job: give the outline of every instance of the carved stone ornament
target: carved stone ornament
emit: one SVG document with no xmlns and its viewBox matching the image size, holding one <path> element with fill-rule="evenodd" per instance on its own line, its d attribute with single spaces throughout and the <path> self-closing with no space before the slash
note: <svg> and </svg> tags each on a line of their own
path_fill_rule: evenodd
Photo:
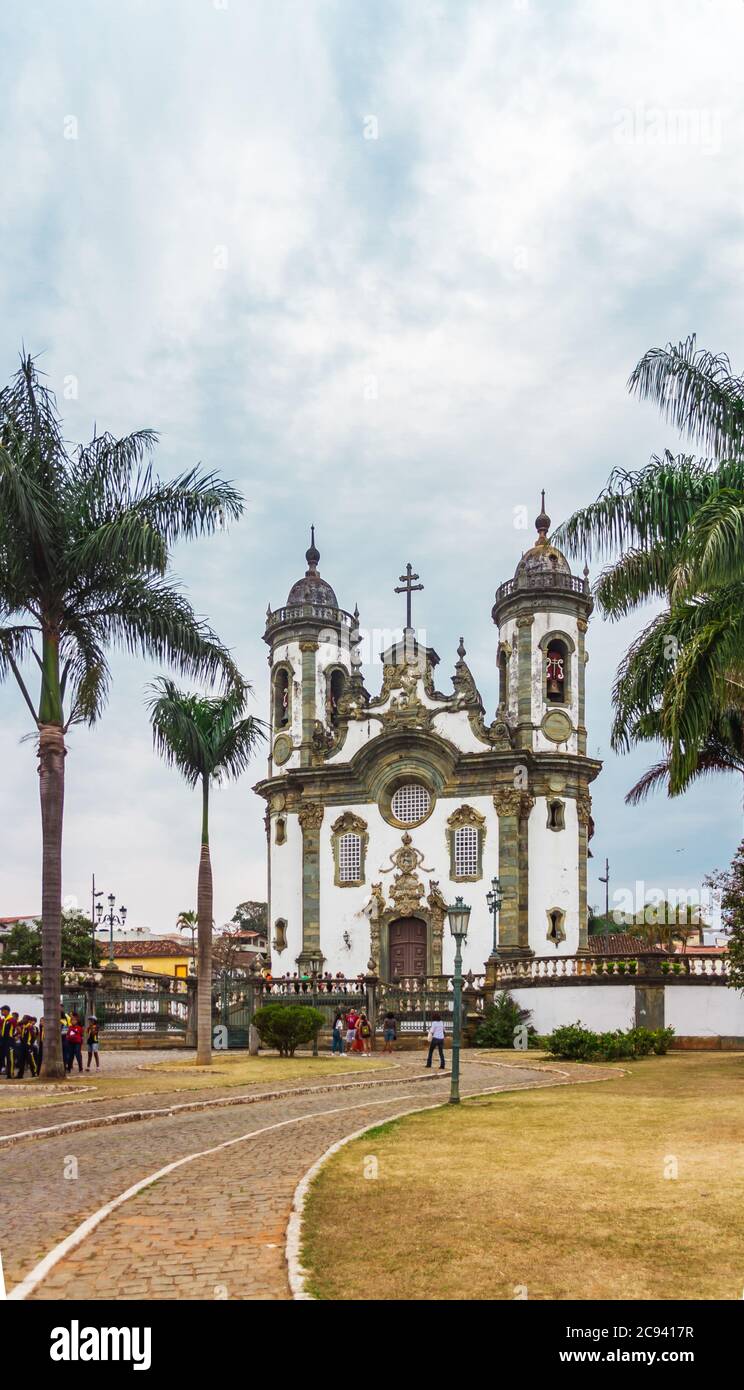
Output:
<svg viewBox="0 0 744 1390">
<path fill-rule="evenodd" d="M 522 792 L 516 788 L 510 787 L 497 788 L 493 795 L 493 803 L 499 816 L 515 816 L 519 814 L 521 804 Z"/>
<path fill-rule="evenodd" d="M 479 830 L 484 829 L 486 818 L 471 806 L 464 804 L 459 807 L 448 817 L 447 826 L 452 830 L 467 826 L 471 826 Z"/>
<path fill-rule="evenodd" d="M 351 812 L 347 811 L 337 818 L 331 828 L 332 834 L 341 834 L 351 832 L 363 835 L 367 833 L 368 828 L 367 821 Z"/>
<path fill-rule="evenodd" d="M 414 916 L 421 911 L 425 889 L 418 877 L 418 870 L 422 868 L 426 874 L 433 871 L 423 867 L 424 854 L 413 847 L 411 836 L 407 832 L 402 835 L 402 847 L 390 855 L 391 867 L 381 869 L 382 874 L 397 871 L 389 892 L 397 916 Z"/>
<path fill-rule="evenodd" d="M 311 738 L 313 758 L 313 762 L 322 762 L 334 746 L 335 739 L 333 733 L 325 727 L 322 721 L 315 720 Z"/>
<path fill-rule="evenodd" d="M 299 822 L 302 829 L 303 833 L 319 831 L 323 820 L 324 809 L 321 804 L 312 802 L 306 804 L 300 808 L 298 815 Z"/>
<path fill-rule="evenodd" d="M 486 726 L 482 710 L 469 713 L 469 721 L 474 734 L 497 751 L 509 751 L 515 747 L 515 735 L 504 706 L 500 706 L 493 722 Z"/>
<path fill-rule="evenodd" d="M 589 792 L 579 793 L 576 799 L 577 817 L 580 825 L 589 826 L 592 822 L 592 800 Z"/>
</svg>

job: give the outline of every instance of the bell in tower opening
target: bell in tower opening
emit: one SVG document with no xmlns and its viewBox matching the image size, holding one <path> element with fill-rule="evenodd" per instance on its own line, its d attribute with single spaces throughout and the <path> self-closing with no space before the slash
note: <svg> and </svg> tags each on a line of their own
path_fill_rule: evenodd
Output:
<svg viewBox="0 0 744 1390">
<path fill-rule="evenodd" d="M 565 675 L 566 649 L 561 642 L 552 642 L 548 648 L 546 664 L 546 697 L 549 702 L 556 703 L 565 703 L 565 692 L 566 688 Z"/>
</svg>

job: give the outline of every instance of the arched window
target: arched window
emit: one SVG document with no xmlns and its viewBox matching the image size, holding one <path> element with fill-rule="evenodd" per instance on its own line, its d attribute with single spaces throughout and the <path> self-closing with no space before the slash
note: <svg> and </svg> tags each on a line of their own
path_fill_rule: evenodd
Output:
<svg viewBox="0 0 744 1390">
<path fill-rule="evenodd" d="M 545 688 L 546 700 L 551 703 L 566 704 L 568 650 L 565 643 L 559 639 L 551 639 L 547 649 L 545 675 Z"/>
<path fill-rule="evenodd" d="M 348 832 L 340 836 L 338 846 L 339 878 L 341 883 L 358 883 L 361 876 L 362 844 L 360 835 L 354 832 Z"/>
<path fill-rule="evenodd" d="M 277 918 L 274 925 L 275 936 L 272 944 L 275 950 L 279 953 L 283 952 L 287 946 L 287 924 L 286 920 L 282 918 Z"/>
<path fill-rule="evenodd" d="M 508 679 L 508 658 L 505 650 L 502 647 L 499 652 L 498 661 L 499 683 L 499 706 L 508 707 L 509 700 Z"/>
<path fill-rule="evenodd" d="M 329 723 L 334 727 L 338 721 L 338 706 L 345 689 L 346 681 L 346 673 L 338 668 L 331 672 L 328 684 L 327 710 Z"/>
<path fill-rule="evenodd" d="M 474 878 L 478 875 L 479 847 L 479 831 L 471 826 L 462 826 L 455 831 L 454 844 L 455 878 Z"/>
<path fill-rule="evenodd" d="M 286 843 L 286 819 L 281 815 L 277 817 L 275 825 L 275 845 L 282 845 Z"/>
<path fill-rule="evenodd" d="M 486 832 L 485 817 L 469 805 L 462 805 L 451 814 L 447 822 L 450 856 L 450 877 L 457 881 L 470 881 L 480 879 L 482 875 L 483 846 Z"/>
<path fill-rule="evenodd" d="M 331 827 L 331 840 L 334 859 L 334 884 L 339 887 L 359 886 L 365 882 L 365 857 L 368 840 L 367 822 L 351 812 L 344 812 Z"/>
<path fill-rule="evenodd" d="M 565 805 L 560 799 L 553 799 L 548 802 L 548 811 L 547 828 L 557 832 L 565 829 Z"/>
<path fill-rule="evenodd" d="M 274 680 L 274 729 L 286 728 L 290 722 L 290 679 L 288 671 L 284 668 L 280 668 L 276 673 Z"/>
</svg>

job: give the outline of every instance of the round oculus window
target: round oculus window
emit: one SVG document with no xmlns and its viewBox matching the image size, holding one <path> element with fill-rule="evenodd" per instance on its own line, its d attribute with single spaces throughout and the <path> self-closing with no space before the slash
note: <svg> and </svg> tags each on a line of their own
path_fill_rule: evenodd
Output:
<svg viewBox="0 0 744 1390">
<path fill-rule="evenodd" d="M 427 817 L 431 808 L 431 796 L 427 788 L 422 785 L 413 783 L 403 785 L 396 790 L 391 798 L 390 809 L 393 816 L 400 824 L 409 825 L 415 825 Z"/>
</svg>

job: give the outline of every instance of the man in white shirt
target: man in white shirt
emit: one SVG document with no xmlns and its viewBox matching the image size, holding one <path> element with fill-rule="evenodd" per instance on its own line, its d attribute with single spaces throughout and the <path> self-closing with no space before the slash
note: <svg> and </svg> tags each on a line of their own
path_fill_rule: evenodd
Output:
<svg viewBox="0 0 744 1390">
<path fill-rule="evenodd" d="M 434 1049 L 436 1048 L 438 1052 L 440 1061 L 440 1070 L 445 1070 L 444 1049 L 444 1025 L 441 1019 L 441 1015 L 437 1013 L 433 1015 L 428 1034 L 429 1046 L 428 1058 L 426 1064 L 427 1068 L 431 1068 Z"/>
</svg>

